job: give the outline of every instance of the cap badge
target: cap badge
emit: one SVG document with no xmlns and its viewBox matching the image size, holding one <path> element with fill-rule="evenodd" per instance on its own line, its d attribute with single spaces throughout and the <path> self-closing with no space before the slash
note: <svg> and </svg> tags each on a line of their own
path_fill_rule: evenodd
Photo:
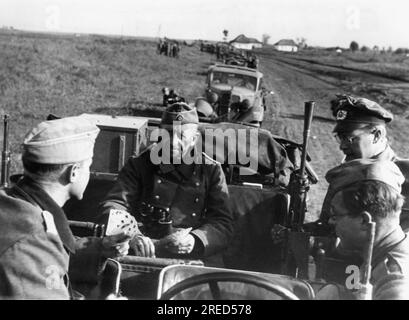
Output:
<svg viewBox="0 0 409 320">
<path fill-rule="evenodd" d="M 339 110 L 337 113 L 336 118 L 336 120 L 341 121 L 341 120 L 345 120 L 347 116 L 347 111 L 343 110 Z"/>
<path fill-rule="evenodd" d="M 177 121 L 182 121 L 183 120 L 183 116 L 179 114 L 176 118 Z"/>
</svg>

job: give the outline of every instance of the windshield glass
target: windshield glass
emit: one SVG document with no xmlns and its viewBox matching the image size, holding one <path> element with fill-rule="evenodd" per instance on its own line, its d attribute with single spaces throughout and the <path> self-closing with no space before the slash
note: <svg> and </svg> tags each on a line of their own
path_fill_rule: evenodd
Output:
<svg viewBox="0 0 409 320">
<path fill-rule="evenodd" d="M 211 80 L 211 84 L 225 84 L 231 86 L 244 87 L 254 91 L 256 90 L 257 82 L 257 78 L 246 75 L 231 73 L 215 71 L 212 75 Z"/>
</svg>

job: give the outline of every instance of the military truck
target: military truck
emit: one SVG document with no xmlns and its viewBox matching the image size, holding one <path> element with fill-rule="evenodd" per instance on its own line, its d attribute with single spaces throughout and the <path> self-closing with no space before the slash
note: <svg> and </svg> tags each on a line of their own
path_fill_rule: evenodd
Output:
<svg viewBox="0 0 409 320">
<path fill-rule="evenodd" d="M 206 86 L 204 98 L 216 113 L 218 121 L 236 122 L 260 126 L 263 120 L 266 107 L 266 96 L 270 93 L 263 87 L 263 74 L 257 70 L 245 67 L 222 64 L 216 64 L 209 67 L 207 73 Z M 204 110 L 210 107 L 202 103 L 198 106 L 198 112 L 205 116 L 209 113 Z"/>
</svg>

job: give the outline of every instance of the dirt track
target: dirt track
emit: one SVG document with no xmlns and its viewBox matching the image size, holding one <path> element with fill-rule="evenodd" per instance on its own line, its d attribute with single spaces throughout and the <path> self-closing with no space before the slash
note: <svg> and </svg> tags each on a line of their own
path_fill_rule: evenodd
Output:
<svg viewBox="0 0 409 320">
<path fill-rule="evenodd" d="M 355 81 L 379 86 L 387 86 L 391 89 L 401 86 L 406 87 L 407 83 L 362 72 L 321 65 L 311 66 L 310 63 L 275 55 L 260 56 L 261 70 L 265 75 L 266 84 L 267 88 L 275 92 L 271 99 L 271 106 L 267 112 L 263 127 L 279 135 L 302 142 L 304 102 L 312 100 L 316 102 L 309 146 L 308 150 L 312 158 L 312 165 L 320 179 L 319 183 L 311 187 L 309 208 L 311 213 L 306 219 L 315 219 L 319 211 L 327 186 L 325 179 L 325 173 L 331 168 L 339 164 L 343 156 L 333 136 L 332 131 L 335 123 L 332 117 L 329 105 L 329 101 L 334 98 L 336 93 L 349 93 Z M 389 130 L 392 143 L 401 156 L 408 156 L 408 137 L 404 135 L 408 120 L 400 116 Z M 365 97 L 371 98 L 366 93 Z M 393 109 L 393 105 L 388 109 Z"/>
</svg>

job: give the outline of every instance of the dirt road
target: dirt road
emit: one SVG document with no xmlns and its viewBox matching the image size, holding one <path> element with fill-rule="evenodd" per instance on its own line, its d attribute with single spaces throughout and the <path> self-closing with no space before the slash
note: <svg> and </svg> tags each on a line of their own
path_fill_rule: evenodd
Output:
<svg viewBox="0 0 409 320">
<path fill-rule="evenodd" d="M 327 187 L 324 174 L 331 168 L 339 164 L 343 157 L 342 153 L 339 149 L 332 132 L 335 122 L 332 118 L 329 101 L 334 98 L 336 93 L 346 93 L 351 92 L 351 87 L 356 83 L 365 83 L 380 86 L 387 86 L 392 89 L 401 86 L 406 87 L 407 83 L 384 78 L 366 73 L 320 65 L 312 66 L 306 62 L 298 61 L 278 55 L 260 56 L 261 70 L 265 74 L 266 87 L 276 93 L 271 98 L 270 107 L 266 114 L 263 127 L 274 133 L 302 143 L 304 102 L 312 100 L 317 102 L 314 112 L 314 118 L 311 130 L 311 138 L 308 151 L 312 158 L 312 164 L 321 181 L 312 187 L 309 195 L 310 201 L 309 205 L 310 213 L 306 219 L 315 219 L 319 212 Z M 409 155 L 409 139 L 405 133 L 408 123 L 407 117 L 398 117 L 389 130 L 390 139 L 401 156 Z M 369 94 L 364 95 L 370 99 Z M 388 109 L 393 109 L 393 105 Z"/>
</svg>

